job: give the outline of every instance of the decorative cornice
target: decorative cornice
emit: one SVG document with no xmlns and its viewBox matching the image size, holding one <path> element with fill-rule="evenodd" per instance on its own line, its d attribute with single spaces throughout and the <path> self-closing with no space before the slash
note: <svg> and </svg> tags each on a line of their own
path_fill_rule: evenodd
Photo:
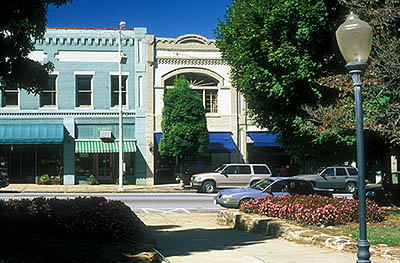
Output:
<svg viewBox="0 0 400 263">
<path fill-rule="evenodd" d="M 44 40 L 43 38 L 35 41 L 35 45 L 45 45 L 50 46 L 48 45 L 71 46 L 118 46 L 117 37 L 75 37 L 67 36 L 63 37 L 59 36 L 45 36 Z M 122 46 L 134 46 L 135 39 L 131 37 L 123 39 L 121 41 Z"/>
<path fill-rule="evenodd" d="M 35 119 L 39 118 L 43 119 L 54 118 L 117 118 L 119 115 L 118 111 L 114 112 L 108 111 L 85 112 L 69 111 L 53 111 L 49 112 L 41 111 L 13 111 L 1 112 L 0 110 L 0 118 L 5 119 L 25 119 L 30 118 Z M 136 117 L 136 112 L 123 112 L 124 117 Z"/>
<path fill-rule="evenodd" d="M 199 50 L 204 51 L 216 51 L 218 50 L 215 44 L 215 40 L 206 38 L 202 36 L 194 34 L 187 34 L 189 35 L 184 35 L 177 38 L 156 38 L 156 50 L 176 50 L 197 51 Z"/>
<path fill-rule="evenodd" d="M 165 58 L 159 57 L 161 58 L 156 58 L 156 63 L 159 64 L 181 65 L 228 65 L 222 59 L 216 58 L 198 58 L 194 59 L 186 58 Z"/>
</svg>

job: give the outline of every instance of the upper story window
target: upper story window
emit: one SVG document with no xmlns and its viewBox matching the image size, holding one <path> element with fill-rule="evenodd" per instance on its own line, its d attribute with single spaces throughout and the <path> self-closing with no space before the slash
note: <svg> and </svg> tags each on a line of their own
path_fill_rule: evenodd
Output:
<svg viewBox="0 0 400 263">
<path fill-rule="evenodd" d="M 92 80 L 93 76 L 89 75 L 76 75 L 76 107 L 91 107 L 92 105 Z"/>
<path fill-rule="evenodd" d="M 117 76 L 113 75 L 112 77 L 111 75 L 111 107 L 114 107 L 119 106 L 119 76 Z M 122 76 L 121 80 L 122 100 L 122 104 L 123 106 L 127 106 L 127 82 L 128 76 Z"/>
<path fill-rule="evenodd" d="M 55 107 L 56 105 L 57 92 L 56 85 L 57 76 L 55 75 L 50 75 L 48 79 L 48 83 L 47 87 L 43 88 L 40 95 L 40 106 L 43 107 Z"/>
<path fill-rule="evenodd" d="M 15 87 L 5 87 L 3 91 L 2 106 L 3 107 L 18 107 L 19 105 L 19 88 Z"/>
<path fill-rule="evenodd" d="M 218 84 L 219 84 L 217 80 L 211 77 L 204 74 L 194 73 L 184 73 L 173 76 L 164 82 L 167 87 L 173 87 L 175 79 L 181 77 L 179 76 L 184 76 L 188 81 L 191 88 L 197 92 L 198 92 L 203 101 L 203 105 L 205 109 L 206 113 L 218 113 Z"/>
</svg>

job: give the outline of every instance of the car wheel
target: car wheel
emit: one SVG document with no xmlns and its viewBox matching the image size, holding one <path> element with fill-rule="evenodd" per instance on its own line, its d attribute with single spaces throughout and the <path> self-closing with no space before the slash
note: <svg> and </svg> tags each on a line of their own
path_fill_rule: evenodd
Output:
<svg viewBox="0 0 400 263">
<path fill-rule="evenodd" d="M 203 193 L 204 192 L 209 193 L 213 193 L 216 189 L 216 187 L 215 182 L 208 180 L 210 181 L 205 181 L 202 186 Z"/>
<path fill-rule="evenodd" d="M 345 187 L 345 191 L 348 193 L 354 193 L 356 190 L 356 184 L 353 182 L 348 182 Z"/>
</svg>

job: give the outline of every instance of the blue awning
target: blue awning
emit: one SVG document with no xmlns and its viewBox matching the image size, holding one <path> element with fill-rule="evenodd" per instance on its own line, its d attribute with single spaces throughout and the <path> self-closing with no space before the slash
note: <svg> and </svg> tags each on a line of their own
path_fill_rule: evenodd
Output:
<svg viewBox="0 0 400 263">
<path fill-rule="evenodd" d="M 277 142 L 276 144 L 277 136 L 276 134 L 270 134 L 266 132 L 248 132 L 248 134 L 250 137 L 254 142 L 254 146 L 257 147 L 280 147 L 280 146 Z"/>
<path fill-rule="evenodd" d="M 0 144 L 61 144 L 64 139 L 64 128 L 63 124 L 0 124 Z"/>
<path fill-rule="evenodd" d="M 236 152 L 236 148 L 231 136 L 232 135 L 228 132 L 224 133 L 209 133 L 209 141 L 210 139 L 209 147 L 209 151 L 212 153 L 234 153 Z"/>
<path fill-rule="evenodd" d="M 155 135 L 158 147 L 160 145 L 160 141 L 162 136 L 162 133 L 155 133 Z"/>
<path fill-rule="evenodd" d="M 212 153 L 234 153 L 236 152 L 236 148 L 230 133 L 209 133 L 209 151 Z M 160 141 L 162 137 L 162 133 L 155 133 L 155 137 L 158 145 L 160 144 Z"/>
</svg>

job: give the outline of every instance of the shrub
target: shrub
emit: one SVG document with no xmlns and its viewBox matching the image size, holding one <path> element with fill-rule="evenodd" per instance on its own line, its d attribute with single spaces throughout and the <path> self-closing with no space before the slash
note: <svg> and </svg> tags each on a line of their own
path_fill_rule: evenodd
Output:
<svg viewBox="0 0 400 263">
<path fill-rule="evenodd" d="M 246 213 L 254 213 L 291 220 L 306 225 L 335 225 L 358 221 L 358 200 L 339 198 L 326 197 L 318 195 L 294 195 L 292 196 L 283 196 L 275 198 L 271 196 L 250 201 L 241 205 L 240 210 Z M 378 207 L 376 203 L 370 200 L 366 200 L 366 219 L 370 222 L 381 222 L 384 218 L 384 211 Z"/>
<path fill-rule="evenodd" d="M 49 175 L 48 174 L 44 174 L 41 176 L 40 177 L 37 182 L 37 184 L 44 185 L 50 185 L 51 183 L 51 179 Z"/>
<path fill-rule="evenodd" d="M 38 179 L 37 184 L 42 185 L 57 185 L 61 184 L 61 177 L 59 176 L 49 176 L 48 174 L 44 174 Z"/>
<path fill-rule="evenodd" d="M 16 214 L 22 220 L 27 221 L 20 223 L 28 225 L 32 228 L 36 228 L 40 227 L 45 231 L 43 222 L 53 230 L 60 233 L 75 234 L 82 236 L 113 239 L 117 240 L 126 238 L 135 239 L 140 233 L 140 226 L 143 224 L 133 211 L 121 201 L 108 200 L 102 197 L 79 197 L 75 199 L 58 199 L 54 198 L 50 199 L 41 198 L 16 200 L 11 200 L 4 202 L 0 202 L 0 211 L 5 218 L 7 215 Z M 32 218 L 36 219 L 33 225 L 31 221 Z"/>
<path fill-rule="evenodd" d="M 87 183 L 90 185 L 99 185 L 99 183 L 94 175 L 90 175 L 87 179 Z"/>
</svg>

